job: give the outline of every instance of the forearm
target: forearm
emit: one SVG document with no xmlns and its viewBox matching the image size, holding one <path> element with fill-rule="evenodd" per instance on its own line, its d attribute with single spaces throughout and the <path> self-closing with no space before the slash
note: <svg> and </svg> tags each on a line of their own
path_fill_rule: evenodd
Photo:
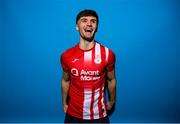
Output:
<svg viewBox="0 0 180 124">
<path fill-rule="evenodd" d="M 67 100 L 69 88 L 69 81 L 67 81 L 63 79 L 62 80 L 62 99 L 63 105 L 67 105 Z"/>
<path fill-rule="evenodd" d="M 116 95 L 116 79 L 114 78 L 110 80 L 109 79 L 108 84 L 109 96 L 110 94 L 109 98 L 110 96 L 109 102 L 113 103 L 114 104 L 115 103 Z"/>
</svg>

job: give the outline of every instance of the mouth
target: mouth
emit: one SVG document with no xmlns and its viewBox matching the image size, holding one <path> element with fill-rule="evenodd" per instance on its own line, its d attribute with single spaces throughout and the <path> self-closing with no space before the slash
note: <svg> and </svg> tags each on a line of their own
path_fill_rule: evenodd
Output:
<svg viewBox="0 0 180 124">
<path fill-rule="evenodd" d="M 93 31 L 93 29 L 87 29 L 89 28 L 83 30 L 87 33 L 92 33 Z"/>
<path fill-rule="evenodd" d="M 91 42 L 94 37 L 94 29 L 92 28 L 84 28 L 83 31 L 84 32 L 82 36 L 84 39 Z"/>
</svg>

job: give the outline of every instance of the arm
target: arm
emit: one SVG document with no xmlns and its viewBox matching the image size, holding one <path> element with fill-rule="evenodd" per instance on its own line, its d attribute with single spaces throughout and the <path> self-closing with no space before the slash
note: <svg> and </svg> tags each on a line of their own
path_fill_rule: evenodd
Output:
<svg viewBox="0 0 180 124">
<path fill-rule="evenodd" d="M 109 94 L 110 96 L 108 97 L 110 97 L 108 105 L 108 110 L 112 110 L 111 109 L 113 106 L 115 102 L 116 94 L 116 83 L 115 74 L 115 70 L 110 71 L 112 72 L 107 72 L 108 87 Z"/>
<path fill-rule="evenodd" d="M 62 81 L 62 98 L 63 110 L 65 114 L 66 112 L 68 107 L 67 100 L 69 88 L 70 78 L 69 77 L 69 73 L 63 72 Z"/>
</svg>

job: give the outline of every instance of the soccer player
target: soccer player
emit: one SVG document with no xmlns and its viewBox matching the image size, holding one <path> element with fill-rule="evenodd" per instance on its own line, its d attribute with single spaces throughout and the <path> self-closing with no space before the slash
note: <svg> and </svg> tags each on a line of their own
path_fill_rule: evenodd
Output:
<svg viewBox="0 0 180 124">
<path fill-rule="evenodd" d="M 63 110 L 66 114 L 64 122 L 67 123 L 109 123 L 109 119 L 107 111 L 112 109 L 112 108 L 115 103 L 116 90 L 115 67 L 115 54 L 108 48 L 95 41 L 94 37 L 96 32 L 97 32 L 98 26 L 99 21 L 97 13 L 93 10 L 83 10 L 77 15 L 76 20 L 76 30 L 79 31 L 80 37 L 80 41 L 74 46 L 65 51 L 61 56 L 61 63 L 63 71 L 62 82 L 62 94 Z M 107 83 L 107 88 L 109 92 L 109 100 L 110 101 L 106 102 L 105 89 Z"/>
</svg>

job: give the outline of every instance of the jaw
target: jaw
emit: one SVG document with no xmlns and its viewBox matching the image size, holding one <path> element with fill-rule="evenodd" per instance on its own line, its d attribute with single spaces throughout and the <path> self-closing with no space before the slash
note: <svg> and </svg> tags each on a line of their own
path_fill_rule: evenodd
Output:
<svg viewBox="0 0 180 124">
<path fill-rule="evenodd" d="M 80 37 L 84 40 L 89 41 L 87 42 L 92 42 L 94 38 L 95 34 L 95 32 L 90 32 L 92 33 L 86 32 L 82 34 L 80 31 Z"/>
</svg>

